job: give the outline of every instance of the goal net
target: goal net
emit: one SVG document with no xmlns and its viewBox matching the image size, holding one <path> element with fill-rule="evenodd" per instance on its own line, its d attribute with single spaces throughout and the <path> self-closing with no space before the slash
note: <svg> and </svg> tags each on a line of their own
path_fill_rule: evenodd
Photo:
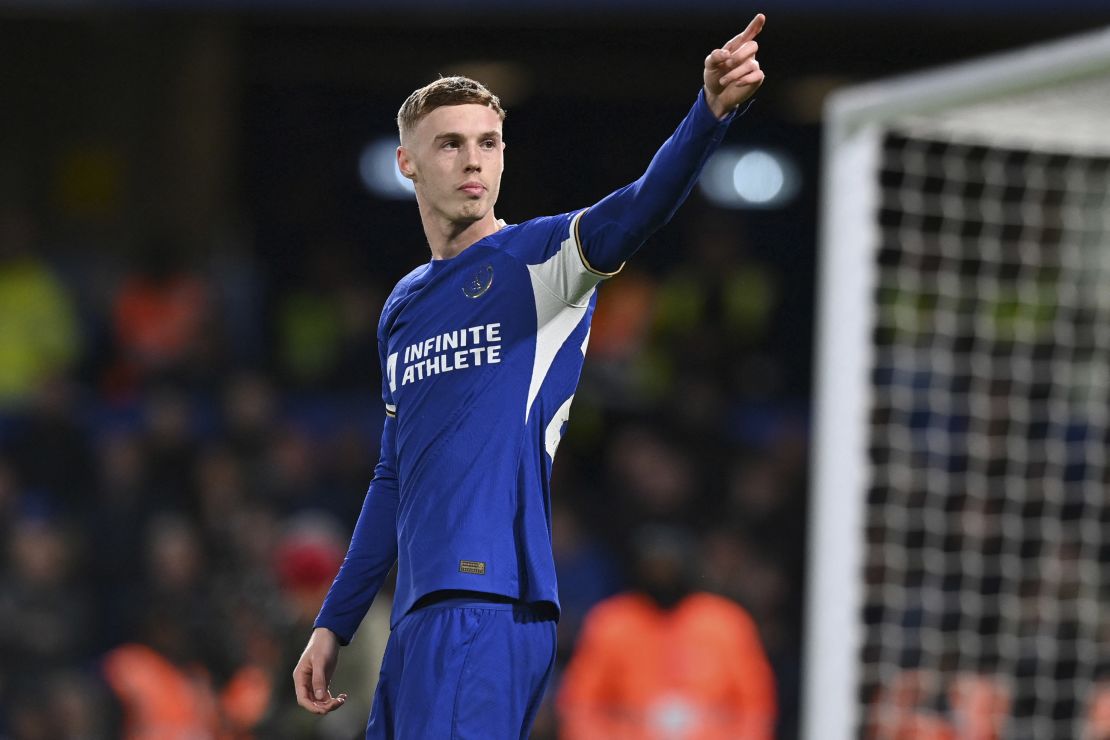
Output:
<svg viewBox="0 0 1110 740">
<path fill-rule="evenodd" d="M 851 89 L 835 95 L 827 109 L 807 635 L 804 733 L 806 738 L 1110 738 L 1110 577 L 1102 563 L 1110 563 L 1110 33 L 1109 29 L 1024 51 Z"/>
</svg>

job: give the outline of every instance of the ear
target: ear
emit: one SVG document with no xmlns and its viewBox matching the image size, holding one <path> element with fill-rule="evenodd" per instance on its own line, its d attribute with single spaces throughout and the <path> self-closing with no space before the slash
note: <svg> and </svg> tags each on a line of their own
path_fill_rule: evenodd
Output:
<svg viewBox="0 0 1110 740">
<path fill-rule="evenodd" d="M 397 165 L 399 170 L 403 176 L 415 182 L 416 175 L 411 156 L 405 146 L 401 145 L 396 150 Z"/>
</svg>

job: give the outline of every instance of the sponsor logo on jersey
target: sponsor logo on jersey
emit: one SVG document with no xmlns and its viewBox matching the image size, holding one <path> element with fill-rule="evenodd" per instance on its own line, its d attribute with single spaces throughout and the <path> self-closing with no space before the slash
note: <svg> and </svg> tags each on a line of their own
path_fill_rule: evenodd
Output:
<svg viewBox="0 0 1110 740">
<path fill-rule="evenodd" d="M 502 346 L 501 323 L 495 322 L 442 333 L 405 347 L 401 361 L 403 368 L 399 385 L 403 386 L 443 373 L 500 363 Z M 398 370 L 396 352 L 387 359 L 387 370 L 391 391 L 396 390 Z"/>
</svg>

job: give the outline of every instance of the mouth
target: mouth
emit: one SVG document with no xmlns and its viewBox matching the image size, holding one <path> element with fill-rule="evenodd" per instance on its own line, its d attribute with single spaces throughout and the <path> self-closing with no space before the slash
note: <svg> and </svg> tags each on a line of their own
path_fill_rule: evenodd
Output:
<svg viewBox="0 0 1110 740">
<path fill-rule="evenodd" d="M 457 189 L 472 197 L 479 197 L 486 192 L 486 187 L 480 183 L 476 182 L 466 182 Z"/>
</svg>

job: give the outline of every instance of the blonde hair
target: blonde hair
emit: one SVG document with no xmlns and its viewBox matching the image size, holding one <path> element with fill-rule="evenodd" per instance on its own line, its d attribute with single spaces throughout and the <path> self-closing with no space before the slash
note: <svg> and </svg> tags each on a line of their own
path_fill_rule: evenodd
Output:
<svg viewBox="0 0 1110 740">
<path fill-rule="evenodd" d="M 498 98 L 483 85 L 475 80 L 460 75 L 440 78 L 414 91 L 405 101 L 398 112 L 397 121 L 400 136 L 402 141 L 421 119 L 437 108 L 444 106 L 468 104 L 475 104 L 487 106 L 497 113 L 502 121 L 507 117 Z"/>
</svg>

